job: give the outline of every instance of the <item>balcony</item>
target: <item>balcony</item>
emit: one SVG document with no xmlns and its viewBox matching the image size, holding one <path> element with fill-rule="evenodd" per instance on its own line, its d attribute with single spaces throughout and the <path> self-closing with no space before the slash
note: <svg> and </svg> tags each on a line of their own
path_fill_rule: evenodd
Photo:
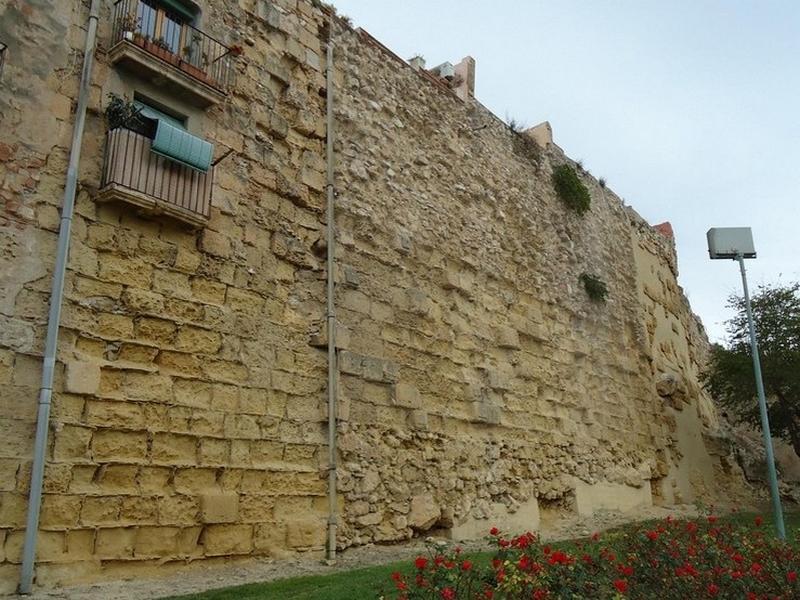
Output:
<svg viewBox="0 0 800 600">
<path fill-rule="evenodd" d="M 120 127 L 108 132 L 102 182 L 97 202 L 120 201 L 137 206 L 145 213 L 166 215 L 197 227 L 205 226 L 210 215 L 214 170 L 213 166 L 206 172 L 202 172 L 153 152 L 152 148 L 153 140 L 143 133 Z"/>
<path fill-rule="evenodd" d="M 111 64 L 117 64 L 142 76 L 149 77 L 158 85 L 167 87 L 188 101 L 203 108 L 217 103 L 224 99 L 234 74 L 233 64 L 236 53 L 232 49 L 185 22 L 185 17 L 168 11 L 158 5 L 155 0 L 119 0 L 114 4 L 111 48 L 108 53 Z"/>
</svg>

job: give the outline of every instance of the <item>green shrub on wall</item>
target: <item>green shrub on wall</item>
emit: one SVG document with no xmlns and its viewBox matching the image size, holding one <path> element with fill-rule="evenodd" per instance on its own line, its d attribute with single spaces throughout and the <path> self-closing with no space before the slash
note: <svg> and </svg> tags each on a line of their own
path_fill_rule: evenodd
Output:
<svg viewBox="0 0 800 600">
<path fill-rule="evenodd" d="M 608 289 L 606 284 L 600 278 L 595 275 L 583 273 L 579 279 L 590 299 L 595 302 L 605 302 L 608 294 Z"/>
<path fill-rule="evenodd" d="M 581 214 L 585 213 L 590 208 L 591 198 L 589 192 L 585 185 L 581 182 L 574 170 L 569 165 L 565 164 L 556 168 L 553 173 L 552 180 L 558 197 L 572 209 Z"/>
</svg>

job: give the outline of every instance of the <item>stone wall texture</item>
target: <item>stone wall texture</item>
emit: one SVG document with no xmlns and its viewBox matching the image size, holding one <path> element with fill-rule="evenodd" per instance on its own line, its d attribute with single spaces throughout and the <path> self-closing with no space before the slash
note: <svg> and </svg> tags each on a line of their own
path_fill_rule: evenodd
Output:
<svg viewBox="0 0 800 600">
<path fill-rule="evenodd" d="M 447 84 L 400 61 L 364 32 L 336 19 L 330 28 L 328 10 L 305 0 L 202 2 L 202 27 L 224 42 L 243 46 L 232 91 L 224 102 L 205 111 L 186 108 L 191 129 L 233 153 L 217 166 L 210 223 L 197 231 L 170 219 L 142 215 L 129 205 L 96 203 L 105 146 L 104 108 L 109 94 L 142 90 L 168 104 L 171 98 L 151 82 L 108 64 L 112 2 L 103 3 L 66 282 L 39 538 L 36 581 L 47 586 L 177 568 L 190 562 L 323 550 L 327 517 L 327 445 L 325 321 L 325 48 L 331 30 L 336 48 L 335 81 L 339 452 L 339 547 L 399 540 L 436 528 L 456 538 L 479 537 L 493 524 L 530 529 L 560 514 L 704 500 L 732 499 L 749 494 L 720 430 L 718 417 L 696 381 L 708 343 L 677 282 L 673 240 L 652 228 L 589 174 L 577 169 L 592 197 L 591 211 L 580 217 L 556 198 L 550 178 L 555 166 L 573 162 L 556 146 L 513 131 L 472 98 L 460 99 Z M 0 91 L 0 499 L 0 589 L 13 591 L 18 580 L 52 269 L 90 3 L 70 0 L 13 0 L 0 6 L 0 39 L 10 46 Z M 607 303 L 591 302 L 578 280 L 583 272 L 598 274 L 610 288 Z"/>
</svg>

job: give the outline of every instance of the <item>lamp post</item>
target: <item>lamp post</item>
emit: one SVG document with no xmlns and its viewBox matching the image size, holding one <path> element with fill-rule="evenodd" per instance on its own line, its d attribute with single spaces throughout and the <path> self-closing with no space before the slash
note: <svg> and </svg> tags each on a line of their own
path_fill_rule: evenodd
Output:
<svg viewBox="0 0 800 600">
<path fill-rule="evenodd" d="M 786 538 L 784 522 L 780 498 L 764 388 L 761 370 L 757 339 L 753 318 L 745 267 L 744 259 L 756 258 L 751 228 L 711 228 L 707 233 L 709 255 L 711 259 L 730 259 L 737 260 L 740 267 L 746 310 L 748 320 L 753 364 L 764 442 L 775 524 L 778 536 L 782 541 Z"/>
</svg>

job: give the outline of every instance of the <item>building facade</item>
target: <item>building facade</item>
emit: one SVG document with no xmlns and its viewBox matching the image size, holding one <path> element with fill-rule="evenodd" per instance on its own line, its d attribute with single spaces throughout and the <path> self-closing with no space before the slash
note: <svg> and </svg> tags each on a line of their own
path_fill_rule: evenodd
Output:
<svg viewBox="0 0 800 600">
<path fill-rule="evenodd" d="M 747 494 L 711 404 L 696 381 L 708 343 L 677 282 L 677 262 L 668 228 L 654 229 L 553 144 L 548 124 L 523 133 L 510 129 L 474 98 L 475 64 L 472 59 L 427 70 L 421 60 L 406 62 L 320 4 L 304 0 L 267 1 L 103 0 L 99 12 L 60 323 L 36 556 L 37 582 L 46 586 L 158 572 L 237 557 L 324 551 L 330 529 L 326 229 L 327 109 L 332 111 L 335 232 L 336 494 L 336 547 L 400 540 L 435 529 L 457 538 L 480 537 L 493 523 L 524 530 L 567 513 L 719 499 Z M 8 45 L 0 89 L 0 580 L 6 592 L 17 588 L 28 507 L 40 382 L 60 220 L 90 15 L 90 1 L 14 0 L 0 8 L 0 42 Z M 583 215 L 569 209 L 554 191 L 553 171 L 570 165 L 591 195 L 591 208 Z M 584 290 L 584 274 L 607 286 L 606 302 L 593 301 Z"/>
</svg>

